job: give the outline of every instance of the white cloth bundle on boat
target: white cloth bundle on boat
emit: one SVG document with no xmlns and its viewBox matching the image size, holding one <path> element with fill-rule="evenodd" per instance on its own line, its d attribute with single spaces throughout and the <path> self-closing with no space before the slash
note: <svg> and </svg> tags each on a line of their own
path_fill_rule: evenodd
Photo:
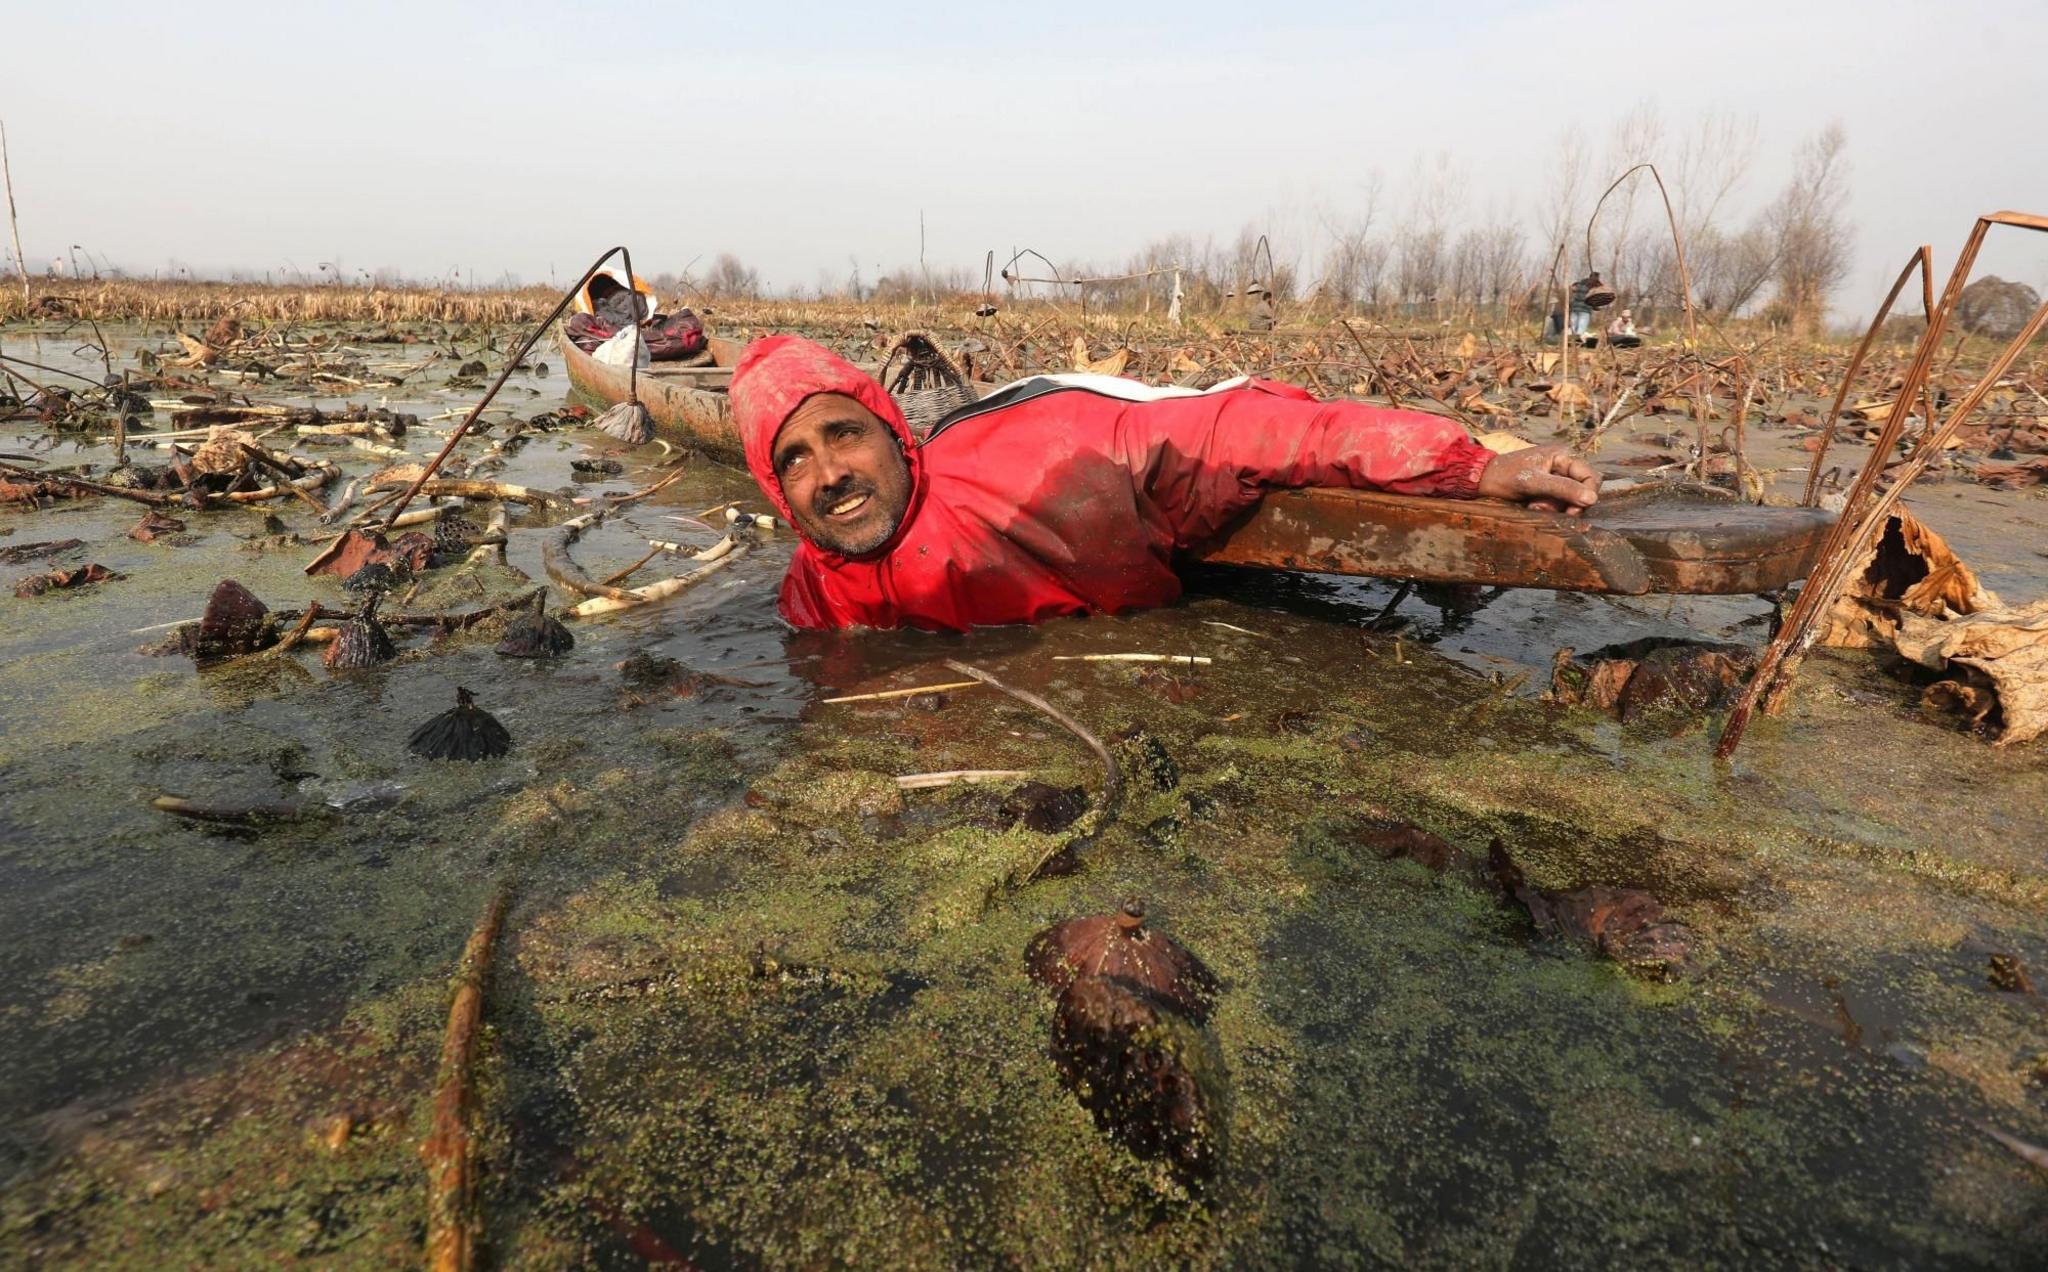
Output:
<svg viewBox="0 0 2048 1272">
<path fill-rule="evenodd" d="M 644 369 L 652 363 L 645 341 L 641 339 L 638 327 L 627 327 L 609 338 L 595 350 L 592 356 L 597 362 L 613 366 L 624 367 L 636 364 Z"/>
</svg>

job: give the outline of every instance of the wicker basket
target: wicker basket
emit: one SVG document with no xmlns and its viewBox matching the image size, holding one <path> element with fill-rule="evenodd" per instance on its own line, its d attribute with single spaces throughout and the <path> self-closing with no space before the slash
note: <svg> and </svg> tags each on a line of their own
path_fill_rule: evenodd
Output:
<svg viewBox="0 0 2048 1272">
<path fill-rule="evenodd" d="M 978 394 L 954 362 L 925 331 L 907 332 L 894 343 L 882 368 L 881 381 L 900 406 L 913 435 L 922 441 L 947 414 L 978 400 Z M 891 380 L 890 370 L 901 356 L 904 364 Z"/>
</svg>

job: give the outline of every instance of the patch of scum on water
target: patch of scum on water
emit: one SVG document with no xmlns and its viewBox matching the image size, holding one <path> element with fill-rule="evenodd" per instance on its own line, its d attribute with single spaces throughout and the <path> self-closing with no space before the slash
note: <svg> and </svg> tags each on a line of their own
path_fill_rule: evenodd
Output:
<svg viewBox="0 0 2048 1272">
<path fill-rule="evenodd" d="M 303 599 L 302 554 L 242 555 L 210 515 L 201 544 L 164 549 L 118 539 L 135 509 L 0 516 L 26 537 L 82 537 L 128 578 L 76 596 L 10 603 L 1 648 L 0 927 L 33 935 L 0 951 L 0 1246 L 48 1263 L 390 1264 L 415 1257 L 423 1207 L 417 1156 L 453 957 L 494 879 L 523 879 L 495 976 L 481 1073 L 488 1247 L 509 1267 L 618 1264 L 654 1237 L 704 1263 L 1395 1263 L 2022 1263 L 2048 1231 L 2042 1188 L 1978 1124 L 2045 1139 L 2043 1012 L 1983 983 L 1988 949 L 2048 966 L 2040 749 L 1993 750 L 1916 718 L 1859 658 L 1818 658 L 1786 717 L 1761 723 L 1732 773 L 1714 770 L 1698 729 L 1673 737 L 1559 712 L 1469 674 L 1415 638 L 1357 636 L 1385 590 L 1245 580 L 1168 611 L 973 637 L 784 637 L 771 617 L 777 552 L 738 566 L 724 591 L 610 625 L 579 625 L 577 651 L 559 667 L 506 666 L 482 641 L 333 680 L 312 663 L 223 675 L 133 656 L 129 628 L 189 614 L 216 576 L 236 575 L 276 606 Z M 1229 1156 L 1216 1186 L 1198 1198 L 1097 1131 L 1045 1057 L 1050 1006 L 1020 965 L 1032 932 L 1134 893 L 1226 982 L 1211 1028 L 1230 1078 Z M 902 702 L 807 708 L 818 683 L 848 691 L 951 680 L 950 655 L 1042 693 L 1105 738 L 1141 724 L 1181 769 L 1170 791 L 1128 768 L 1124 811 L 1070 878 L 1020 883 L 1054 839 L 979 828 L 991 796 L 963 789 L 896 794 L 885 774 L 969 767 L 1028 767 L 1055 783 L 1100 785 L 1093 757 L 1040 715 L 984 689 L 957 692 L 935 713 Z M 1524 928 L 1470 885 L 1364 851 L 1347 832 L 1369 813 L 1407 818 L 1475 852 L 1500 836 L 1541 886 L 1650 885 L 1700 934 L 1703 969 L 1681 986 L 1646 985 L 1584 956 L 1531 949 Z M 252 799 L 309 791 L 357 810 L 243 839 L 160 819 L 144 802 L 160 790 Z M 402 738 L 463 683 L 519 741 L 508 759 L 471 769 L 413 764 Z M 1599 644 L 1604 601 L 1506 598 L 1521 616 L 1462 639 L 1540 668 L 1555 643 Z M 645 646 L 758 684 L 621 713 L 612 662 Z M 1049 659 L 1125 648 L 1212 652 L 1198 698 L 1176 705 L 1134 684 L 1129 670 Z M 634 527 L 745 491 L 731 474 L 705 471 Z M 554 485 L 567 454 L 543 437 L 506 478 Z M 639 540 L 628 527 L 578 546 L 586 563 L 632 559 Z"/>
</svg>

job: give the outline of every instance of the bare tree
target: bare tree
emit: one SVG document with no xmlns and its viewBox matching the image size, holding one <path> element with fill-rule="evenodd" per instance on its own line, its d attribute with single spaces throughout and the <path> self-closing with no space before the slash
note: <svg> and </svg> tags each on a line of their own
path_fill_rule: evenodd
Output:
<svg viewBox="0 0 2048 1272">
<path fill-rule="evenodd" d="M 1760 221 L 1734 235 L 1710 228 L 1688 240 L 1688 259 L 1697 304 L 1706 312 L 1720 317 L 1738 314 L 1761 294 L 1776 272 L 1778 258 L 1773 236 Z M 1672 270 L 1669 296 L 1676 303 L 1676 274 Z"/>
<path fill-rule="evenodd" d="M 1326 214 L 1321 219 L 1332 244 L 1325 255 L 1319 289 L 1324 299 L 1339 309 L 1348 309 L 1360 303 L 1376 304 L 1388 256 L 1387 244 L 1372 237 L 1384 184 L 1383 175 L 1374 169 L 1366 180 L 1362 207 L 1340 226 Z"/>
<path fill-rule="evenodd" d="M 1757 146 L 1758 127 L 1755 117 L 1709 111 L 1680 138 L 1674 161 L 1654 156 L 1664 174 L 1681 236 L 1685 243 L 1695 300 L 1705 312 L 1729 314 L 1751 301 L 1768 280 L 1774 263 L 1767 248 L 1760 251 L 1761 231 L 1732 231 L 1722 223 L 1727 204 L 1750 173 Z M 1640 318 L 1650 322 L 1663 306 L 1677 307 L 1682 301 L 1676 254 L 1660 205 L 1640 224 L 1609 281 L 1634 301 Z"/>
<path fill-rule="evenodd" d="M 757 271 L 745 265 L 731 252 L 723 252 L 718 255 L 704 284 L 704 291 L 709 295 L 732 298 L 749 299 L 757 298 L 760 292 L 760 279 Z"/>
<path fill-rule="evenodd" d="M 1418 155 L 1412 171 L 1415 184 L 1405 216 L 1395 235 L 1396 286 L 1400 299 L 1412 305 L 1439 301 L 1449 281 L 1455 210 L 1462 198 L 1465 183 L 1462 171 L 1455 167 L 1448 152 L 1440 152 L 1427 166 Z"/>
<path fill-rule="evenodd" d="M 1758 122 L 1755 115 L 1742 116 L 1727 112 L 1707 112 L 1682 142 L 1672 174 L 1675 206 L 1681 231 L 1688 239 L 1715 226 L 1722 209 L 1747 176 L 1754 162 L 1758 139 Z"/>
<path fill-rule="evenodd" d="M 1848 272 L 1854 235 L 1843 214 L 1847 196 L 1846 134 L 1839 122 L 1833 122 L 1798 148 L 1790 181 L 1763 214 L 1763 222 L 1774 243 L 1776 262 L 1773 307 L 1789 325 L 1794 339 L 1811 339 L 1819 333 L 1829 294 Z"/>
<path fill-rule="evenodd" d="M 1483 231 L 1475 226 L 1461 232 L 1452 243 L 1447 255 L 1445 299 L 1461 307 L 1477 306 L 1483 300 L 1486 244 Z"/>
<path fill-rule="evenodd" d="M 1555 158 L 1550 167 L 1550 179 L 1541 210 L 1546 261 L 1568 242 L 1576 226 L 1581 225 L 1582 206 L 1592 193 L 1587 190 L 1589 164 L 1584 132 L 1574 123 L 1561 131 L 1555 149 Z"/>
<path fill-rule="evenodd" d="M 1491 306 L 1508 306 L 1525 288 L 1528 271 L 1526 238 L 1523 230 L 1514 222 L 1506 206 L 1489 209 L 1489 214 L 1480 230 L 1480 301 Z"/>
</svg>

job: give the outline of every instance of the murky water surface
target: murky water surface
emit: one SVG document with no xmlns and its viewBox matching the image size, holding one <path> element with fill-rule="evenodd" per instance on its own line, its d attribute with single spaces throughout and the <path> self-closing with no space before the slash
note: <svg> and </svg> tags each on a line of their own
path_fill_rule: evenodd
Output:
<svg viewBox="0 0 2048 1272">
<path fill-rule="evenodd" d="M 409 638 L 386 667 L 331 675 L 313 652 L 211 671 L 139 652 L 231 576 L 276 608 L 353 600 L 262 524 L 266 511 L 309 540 L 325 531 L 302 503 L 193 514 L 175 540 L 130 541 L 141 505 L 98 499 L 0 512 L 0 547 L 75 537 L 84 545 L 6 576 L 96 561 L 121 579 L 0 606 L 0 1249 L 26 1264 L 384 1265 L 417 1259 L 426 1185 L 417 1161 L 454 958 L 492 889 L 514 887 L 479 1067 L 485 1249 L 508 1266 L 623 1265 L 675 1255 L 703 1264 L 1506 1264 L 2027 1265 L 2048 1240 L 2048 1186 L 1984 1130 L 2048 1142 L 2048 1010 L 1987 981 L 1992 953 L 2048 970 L 2048 766 L 2039 747 L 1997 752 L 1919 714 L 1916 692 L 1862 660 L 1819 658 L 1786 717 L 1760 723 L 1733 770 L 1715 770 L 1698 722 L 1631 729 L 1536 702 L 1553 652 L 1658 634 L 1761 641 L 1756 599 L 1605 599 L 1531 592 L 1411 595 L 1373 632 L 1394 591 L 1381 583 L 1208 571 L 1172 610 L 962 637 L 791 635 L 773 614 L 782 538 L 670 603 L 577 626 L 574 653 L 545 664 L 497 658 L 489 637 Z M 1217 1171 L 1190 1181 L 1097 1129 L 1047 1055 L 1053 1007 L 1021 962 L 1033 932 L 1135 895 L 1224 981 L 1201 1043 L 1217 1096 Z M 1478 857 L 1498 838 L 1540 887 L 1649 887 L 1695 934 L 1693 973 L 1666 985 L 1545 941 L 1480 886 L 1367 848 L 1370 818 L 1412 821 Z M 998 787 L 897 792 L 895 774 L 1000 767 L 1098 791 L 1095 758 L 1047 717 L 990 690 L 832 707 L 821 697 L 959 679 L 955 657 L 1043 695 L 1114 745 L 1129 791 L 1071 876 L 1029 878 L 1058 838 L 1012 826 Z M 475 393 L 444 381 L 489 335 L 454 331 L 418 344 L 357 344 L 357 360 L 405 380 L 335 396 L 235 385 L 260 401 L 384 404 L 428 419 L 406 445 L 428 455 Z M 745 475 L 693 460 L 680 481 L 579 542 L 577 560 L 599 577 L 642 556 L 650 538 L 712 543 L 686 516 L 753 493 Z M 662 447 L 625 449 L 588 430 L 538 435 L 492 476 L 581 498 L 642 488 L 668 471 Z M 1936 486 L 1917 505 L 2010 598 L 2039 593 L 2042 560 L 2000 527 L 2044 504 Z M 516 516 L 506 566 L 439 569 L 401 610 L 466 611 L 541 579 L 542 516 Z M 516 738 L 508 758 L 469 766 L 419 762 L 403 741 L 465 686 Z M 150 809 L 159 794 L 230 803 L 301 801 L 316 815 L 254 830 L 175 820 Z M 106 444 L 2 425 L 0 451 L 57 464 L 111 461 Z M 50 330 L 0 332 L 0 352 L 98 376 L 99 355 Z M 1202 653 L 1215 663 L 1164 679 L 1057 656 L 1124 651 Z M 648 651 L 708 674 L 662 697 L 629 686 L 617 664 Z M 515 377 L 505 402 L 521 418 L 562 404 L 560 370 Z M 361 476 L 389 459 L 291 440 Z M 576 479 L 571 458 L 620 458 L 616 478 Z M 164 333 L 127 331 L 114 344 L 115 369 Z"/>
</svg>

